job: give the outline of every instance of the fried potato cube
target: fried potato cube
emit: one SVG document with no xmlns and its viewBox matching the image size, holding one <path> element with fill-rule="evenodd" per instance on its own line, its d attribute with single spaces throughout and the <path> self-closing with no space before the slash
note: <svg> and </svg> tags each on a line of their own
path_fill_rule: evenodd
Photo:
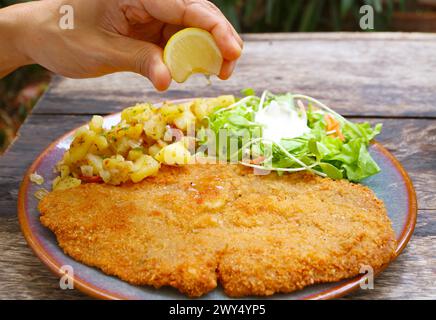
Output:
<svg viewBox="0 0 436 320">
<path fill-rule="evenodd" d="M 124 121 L 112 127 L 107 133 L 107 137 L 110 143 L 116 143 L 119 139 L 123 138 L 127 134 L 129 127 L 128 123 L 127 125 Z"/>
<path fill-rule="evenodd" d="M 158 140 L 155 144 L 151 145 L 148 150 L 148 154 L 154 157 L 160 150 L 168 145 L 168 143 L 164 142 L 166 141 Z"/>
<path fill-rule="evenodd" d="M 68 149 L 64 154 L 62 159 L 63 160 L 59 161 L 58 165 L 62 165 L 63 164 L 67 165 L 71 163 L 70 155 L 70 151 Z"/>
<path fill-rule="evenodd" d="M 134 106 L 124 109 L 121 114 L 121 119 L 130 124 L 132 124 L 141 123 L 150 119 L 150 118 L 153 114 L 150 104 L 149 104 L 143 103 L 145 104 L 138 104 Z"/>
<path fill-rule="evenodd" d="M 191 155 L 184 145 L 184 143 L 180 141 L 169 145 L 163 148 L 155 155 L 155 159 L 162 163 L 170 165 L 180 165 L 189 163 L 191 159 Z"/>
<path fill-rule="evenodd" d="M 235 103 L 235 97 L 232 95 L 224 95 L 220 96 L 219 95 L 216 99 L 215 97 L 215 103 L 214 101 L 215 106 L 213 107 L 227 107 Z"/>
<path fill-rule="evenodd" d="M 235 97 L 232 95 L 225 95 L 214 98 L 211 98 L 205 99 L 205 103 L 207 106 L 207 114 L 208 114 L 212 113 L 215 109 L 219 109 L 227 107 L 235 103 Z"/>
<path fill-rule="evenodd" d="M 44 178 L 35 171 L 36 172 L 31 173 L 29 177 L 30 181 L 37 184 L 38 185 L 42 185 L 44 182 Z"/>
<path fill-rule="evenodd" d="M 174 120 L 176 118 L 182 115 L 182 114 L 185 110 L 185 106 L 182 104 L 164 104 L 159 110 L 159 112 L 162 116 L 165 121 L 170 122 Z"/>
<path fill-rule="evenodd" d="M 74 163 L 84 158 L 88 152 L 88 151 L 94 142 L 96 136 L 96 132 L 86 129 L 78 133 L 71 144 L 69 152 L 69 160 Z"/>
<path fill-rule="evenodd" d="M 114 146 L 115 153 L 119 155 L 126 156 L 128 152 L 131 148 L 130 143 L 128 138 L 124 136 L 120 139 L 118 139 Z"/>
<path fill-rule="evenodd" d="M 162 148 L 158 143 L 156 143 L 149 147 L 148 152 L 150 155 L 154 157 Z"/>
<path fill-rule="evenodd" d="M 193 112 L 197 119 L 200 121 L 204 118 L 210 113 L 209 110 L 209 106 L 206 100 L 204 99 L 196 99 L 193 104 L 192 109 Z"/>
<path fill-rule="evenodd" d="M 103 117 L 102 117 L 98 115 L 94 115 L 91 120 L 89 124 L 89 129 L 94 132 L 98 134 L 102 132 L 103 128 Z"/>
<path fill-rule="evenodd" d="M 89 165 L 91 165 L 92 166 L 94 170 L 92 171 L 97 172 L 98 172 L 103 169 L 103 161 L 102 157 L 92 154 L 88 153 L 90 154 L 87 154 L 86 158 L 88 161 Z"/>
<path fill-rule="evenodd" d="M 217 108 L 224 108 L 229 106 L 235 102 L 235 97 L 232 95 L 225 95 L 214 98 L 198 99 L 197 98 L 194 102 L 192 109 L 198 120 L 202 120 L 205 117 L 211 113 Z"/>
<path fill-rule="evenodd" d="M 127 159 L 131 161 L 135 161 L 139 159 L 140 157 L 144 155 L 143 150 L 142 148 L 134 148 L 129 151 Z"/>
<path fill-rule="evenodd" d="M 68 165 L 62 164 L 64 165 L 60 165 L 59 170 L 61 178 L 64 178 L 70 175 L 70 169 Z"/>
<path fill-rule="evenodd" d="M 88 152 L 93 153 L 95 153 L 99 154 L 100 153 L 104 153 L 104 152 L 109 146 L 108 142 L 105 136 L 101 135 L 97 135 L 94 140 L 94 142 L 93 144 L 88 151 Z"/>
<path fill-rule="evenodd" d="M 149 176 L 153 175 L 157 173 L 160 167 L 160 163 L 157 161 L 152 157 L 148 155 L 143 155 L 137 159 L 134 164 L 134 172 L 130 174 L 130 179 L 135 183 L 140 181 Z"/>
<path fill-rule="evenodd" d="M 98 172 L 100 177 L 102 178 L 105 183 L 109 183 L 111 176 L 110 172 L 106 170 L 103 170 L 103 169 Z"/>
<path fill-rule="evenodd" d="M 81 184 L 81 180 L 73 177 L 67 176 L 62 178 L 59 176 L 53 180 L 53 190 L 64 190 L 72 188 L 80 185 Z"/>
<path fill-rule="evenodd" d="M 183 131 L 187 131 L 187 130 L 190 126 L 195 125 L 196 119 L 195 115 L 189 110 L 185 110 L 182 115 L 174 119 L 174 125 L 178 128 Z"/>
<path fill-rule="evenodd" d="M 95 143 L 99 150 L 105 150 L 108 146 L 108 142 L 105 136 L 100 135 L 95 138 Z"/>
<path fill-rule="evenodd" d="M 106 183 L 117 185 L 122 183 L 128 181 L 130 177 L 130 173 L 132 172 L 133 163 L 130 161 L 125 161 L 123 157 L 119 155 L 112 158 L 107 158 L 103 160 L 103 170 L 110 172 L 110 180 Z"/>
<path fill-rule="evenodd" d="M 158 114 L 153 115 L 149 120 L 143 123 L 143 129 L 145 133 L 148 137 L 150 137 L 155 140 L 158 140 L 162 138 L 165 132 L 166 128 L 166 123 L 163 118 L 161 114 L 157 113 Z"/>
<path fill-rule="evenodd" d="M 141 136 L 143 131 L 143 125 L 141 124 L 137 124 L 130 126 L 127 130 L 126 135 L 130 138 L 136 140 L 140 139 Z"/>
</svg>

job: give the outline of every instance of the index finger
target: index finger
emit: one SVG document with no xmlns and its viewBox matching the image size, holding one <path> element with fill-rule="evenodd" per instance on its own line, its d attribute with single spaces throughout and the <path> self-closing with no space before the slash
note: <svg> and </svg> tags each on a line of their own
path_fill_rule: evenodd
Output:
<svg viewBox="0 0 436 320">
<path fill-rule="evenodd" d="M 160 1 L 149 1 L 141 0 L 146 11 L 155 18 L 166 23 L 200 28 L 210 32 L 213 36 L 222 54 L 224 59 L 231 61 L 239 58 L 242 50 L 242 41 L 229 22 L 217 7 L 210 2 L 205 0 L 182 0 Z"/>
</svg>

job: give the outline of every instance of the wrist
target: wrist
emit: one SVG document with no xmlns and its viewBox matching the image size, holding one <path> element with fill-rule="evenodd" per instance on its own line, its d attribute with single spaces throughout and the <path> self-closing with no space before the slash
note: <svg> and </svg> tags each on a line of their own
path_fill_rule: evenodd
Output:
<svg viewBox="0 0 436 320">
<path fill-rule="evenodd" d="M 38 63 L 36 56 L 47 44 L 44 40 L 46 33 L 46 29 L 51 27 L 51 17 L 53 14 L 53 10 L 51 7 L 54 2 L 53 0 L 45 0 L 41 1 L 32 1 L 12 6 L 14 11 L 10 14 L 14 17 L 14 24 L 12 32 L 14 36 L 12 42 L 16 50 L 21 54 L 21 58 L 25 60 L 26 64 Z"/>
<path fill-rule="evenodd" d="M 34 1 L 12 5 L 0 10 L 0 48 L 2 53 L 6 53 L 5 59 L 9 56 L 9 63 L 15 68 L 29 64 L 38 63 L 35 57 L 40 49 L 45 45 L 44 40 L 45 29 L 50 28 L 54 11 L 56 0 L 45 0 L 43 1 Z M 2 47 L 1 43 L 5 44 Z"/>
<path fill-rule="evenodd" d="M 29 23 L 28 18 L 29 6 L 32 3 L 26 3 L 24 4 L 19 4 L 7 7 L 0 10 L 0 51 L 2 55 L 0 65 L 2 69 L 9 69 L 13 70 L 24 65 L 31 64 L 34 62 L 32 60 L 23 49 L 23 44 L 27 41 L 23 38 L 25 29 Z"/>
</svg>

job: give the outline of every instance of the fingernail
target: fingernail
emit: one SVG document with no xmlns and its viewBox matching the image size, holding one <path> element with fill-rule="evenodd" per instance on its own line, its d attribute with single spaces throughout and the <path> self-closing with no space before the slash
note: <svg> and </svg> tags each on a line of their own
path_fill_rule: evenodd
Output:
<svg viewBox="0 0 436 320">
<path fill-rule="evenodd" d="M 162 63 L 157 63 L 154 67 L 150 76 L 151 79 L 150 79 L 153 83 L 156 89 L 160 91 L 166 90 L 169 86 L 171 82 L 171 76 L 168 69 L 166 65 Z"/>
</svg>

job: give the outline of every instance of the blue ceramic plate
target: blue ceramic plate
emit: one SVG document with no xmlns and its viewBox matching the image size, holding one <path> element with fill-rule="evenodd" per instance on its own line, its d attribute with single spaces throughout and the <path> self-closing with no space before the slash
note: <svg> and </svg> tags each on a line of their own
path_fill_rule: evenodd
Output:
<svg viewBox="0 0 436 320">
<path fill-rule="evenodd" d="M 70 144 L 75 129 L 54 142 L 45 150 L 41 154 L 29 168 L 20 187 L 18 203 L 18 211 L 19 221 L 25 238 L 38 257 L 54 272 L 60 276 L 64 275 L 60 269 L 63 265 L 71 265 L 74 269 L 74 287 L 92 296 L 107 299 L 185 299 L 186 296 L 171 288 L 164 288 L 156 289 L 146 286 L 137 286 L 131 285 L 115 277 L 109 276 L 97 269 L 77 262 L 65 254 L 58 245 L 54 234 L 40 223 L 37 207 L 38 201 L 34 196 L 35 192 L 41 187 L 51 190 L 51 182 L 54 178 L 53 168 Z M 370 153 L 381 168 L 381 173 L 367 179 L 363 183 L 372 189 L 376 194 L 378 198 L 384 201 L 396 235 L 398 243 L 396 250 L 397 256 L 403 250 L 410 238 L 415 225 L 417 212 L 416 197 L 411 181 L 404 169 L 391 153 L 375 141 L 370 147 Z M 338 282 L 321 284 L 310 286 L 302 290 L 287 294 L 275 294 L 269 298 L 274 299 L 329 299 L 339 297 L 359 287 L 360 275 L 358 277 Z M 39 186 L 29 182 L 28 176 L 35 171 L 42 175 L 46 180 L 43 186 Z M 229 299 L 219 287 L 200 299 Z M 120 113 L 105 117 L 105 127 L 109 127 L 120 120 Z"/>
</svg>

